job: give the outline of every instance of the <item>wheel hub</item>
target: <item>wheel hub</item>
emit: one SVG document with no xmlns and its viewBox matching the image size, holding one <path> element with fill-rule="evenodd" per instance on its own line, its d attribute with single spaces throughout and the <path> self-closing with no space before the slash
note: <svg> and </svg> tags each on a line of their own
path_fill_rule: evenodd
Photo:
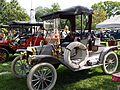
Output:
<svg viewBox="0 0 120 90">
<path fill-rule="evenodd" d="M 113 60 L 109 60 L 109 62 L 107 63 L 112 64 L 113 62 Z"/>
<path fill-rule="evenodd" d="M 26 69 L 26 65 L 22 64 L 20 67 L 21 70 L 25 70 Z"/>
<path fill-rule="evenodd" d="M 45 76 L 42 77 L 43 79 L 44 82 L 46 79 L 46 77 Z"/>
<path fill-rule="evenodd" d="M 44 75 L 43 75 L 39 77 L 40 80 L 45 81 L 46 80 L 46 76 Z"/>
</svg>

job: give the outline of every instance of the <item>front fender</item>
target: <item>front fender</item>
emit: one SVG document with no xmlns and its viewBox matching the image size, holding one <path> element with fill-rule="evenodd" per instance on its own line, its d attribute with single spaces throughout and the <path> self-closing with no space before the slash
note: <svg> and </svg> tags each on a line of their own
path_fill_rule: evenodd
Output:
<svg viewBox="0 0 120 90">
<path fill-rule="evenodd" d="M 25 52 L 27 50 L 25 49 L 18 49 L 17 48 L 16 53 Z"/>
<path fill-rule="evenodd" d="M 36 64 L 43 62 L 46 62 L 52 64 L 60 64 L 60 63 L 59 59 L 56 58 L 50 55 L 33 55 L 33 57 L 30 63 L 33 65 Z"/>
<path fill-rule="evenodd" d="M 118 50 L 118 47 L 116 46 L 112 46 L 110 47 L 106 47 L 100 54 L 100 58 L 99 56 L 100 63 L 103 63 L 104 57 L 107 53 L 111 51 Z"/>
</svg>

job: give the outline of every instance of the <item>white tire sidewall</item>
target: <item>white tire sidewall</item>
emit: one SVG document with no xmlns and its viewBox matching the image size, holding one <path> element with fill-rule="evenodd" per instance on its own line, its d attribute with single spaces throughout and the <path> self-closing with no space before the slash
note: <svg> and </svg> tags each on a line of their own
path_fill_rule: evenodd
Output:
<svg viewBox="0 0 120 90">
<path fill-rule="evenodd" d="M 116 70 L 118 66 L 118 58 L 115 52 L 111 51 L 112 52 L 108 52 L 105 56 L 103 62 L 103 68 L 105 73 L 108 74 L 113 74 Z M 111 54 L 115 55 L 116 59 L 116 65 L 114 71 L 110 72 L 106 69 L 105 64 L 105 62 L 107 58 L 110 54 Z"/>
<path fill-rule="evenodd" d="M 54 73 L 54 79 L 51 85 L 50 87 L 49 85 L 49 90 L 51 90 L 54 86 L 56 82 L 57 78 L 57 74 L 56 70 L 53 65 L 52 65 L 48 63 L 42 63 L 35 65 L 30 71 L 27 77 L 27 85 L 29 89 L 30 90 L 34 90 L 34 88 L 32 86 L 31 80 L 32 82 L 32 77 L 34 73 L 36 70 L 37 69 L 42 66 L 47 66 L 48 65 L 51 69 L 52 67 L 52 69 Z"/>
<path fill-rule="evenodd" d="M 74 68 L 74 65 L 76 64 L 73 64 L 70 58 L 70 54 L 72 50 L 76 47 L 78 47 L 85 50 L 86 51 L 86 55 L 84 56 L 85 58 L 78 66 L 77 63 L 75 67 L 79 68 L 80 67 L 84 66 L 86 64 L 87 60 L 89 54 L 88 53 L 87 47 L 83 44 L 79 42 L 73 42 L 71 43 L 66 47 L 68 49 L 65 49 L 64 55 L 64 59 L 67 64 L 73 68 Z"/>
</svg>

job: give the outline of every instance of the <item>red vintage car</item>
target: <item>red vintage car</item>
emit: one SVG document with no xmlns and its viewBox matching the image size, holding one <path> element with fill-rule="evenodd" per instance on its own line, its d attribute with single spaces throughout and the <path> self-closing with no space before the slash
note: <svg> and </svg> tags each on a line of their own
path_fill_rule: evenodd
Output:
<svg viewBox="0 0 120 90">
<path fill-rule="evenodd" d="M 0 62 L 4 62 L 9 59 L 9 54 L 13 54 L 17 51 L 16 50 L 20 51 L 17 49 L 25 49 L 29 46 L 36 46 L 40 45 L 41 40 L 44 40 L 44 36 L 43 31 L 45 30 L 42 30 L 43 24 L 43 22 L 29 23 L 31 22 L 10 22 L 7 26 L 3 26 L 0 28 L 7 28 L 8 32 L 7 32 L 5 37 L 1 40 L 0 41 Z"/>
</svg>

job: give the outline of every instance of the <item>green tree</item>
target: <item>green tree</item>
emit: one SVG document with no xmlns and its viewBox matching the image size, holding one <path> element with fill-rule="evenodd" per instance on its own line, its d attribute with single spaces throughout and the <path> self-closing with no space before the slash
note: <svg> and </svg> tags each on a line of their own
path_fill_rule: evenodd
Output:
<svg viewBox="0 0 120 90">
<path fill-rule="evenodd" d="M 51 6 L 50 10 L 51 8 L 51 12 L 55 12 L 56 11 L 61 10 L 60 7 L 61 6 L 57 3 L 55 3 L 52 5 Z"/>
<path fill-rule="evenodd" d="M 120 14 L 120 2 L 106 1 L 104 2 L 100 2 L 96 4 L 92 5 L 92 8 L 94 12 L 93 16 L 93 20 L 92 27 L 94 30 L 96 25 L 97 24 L 111 17 L 111 16 L 118 15 Z"/>
<path fill-rule="evenodd" d="M 1 17 L 2 15 L 1 22 L 5 24 L 8 22 L 13 21 L 28 21 L 29 19 L 29 17 L 23 8 L 22 9 L 17 0 L 12 0 L 9 2 L 5 2 L 4 6 L 2 8 L 2 12 Z M 3 1 L 4 1 L 5 0 L 3 0 Z"/>
<path fill-rule="evenodd" d="M 4 7 L 6 4 L 5 0 L 0 0 L 0 23 L 2 23 L 2 18 Z"/>
<path fill-rule="evenodd" d="M 55 3 L 51 5 L 51 8 L 43 7 L 40 6 L 35 9 L 36 13 L 35 14 L 36 21 L 41 21 L 40 17 L 43 15 L 48 14 L 46 13 L 54 12 L 60 10 L 61 10 L 59 4 L 57 3 Z"/>
<path fill-rule="evenodd" d="M 120 2 L 106 1 L 104 2 L 100 2 L 96 4 L 92 5 L 93 10 L 97 10 L 104 9 L 102 10 L 106 11 L 106 17 L 109 18 L 112 16 L 117 15 L 119 15 L 120 13 Z"/>
<path fill-rule="evenodd" d="M 105 12 L 102 8 L 98 10 L 94 10 L 93 13 L 92 28 L 92 29 L 96 29 L 96 24 L 97 24 L 107 19 L 106 16 L 106 10 Z"/>
<path fill-rule="evenodd" d="M 45 7 L 44 8 L 40 6 L 36 8 L 35 11 L 36 11 L 35 15 L 36 21 L 41 21 L 41 17 L 40 19 L 41 16 L 50 12 L 49 8 Z"/>
<path fill-rule="evenodd" d="M 21 8 L 21 7 L 17 1 L 18 0 L 11 0 L 10 5 L 12 11 L 12 15 L 10 16 L 14 15 L 14 19 L 12 16 L 13 21 L 14 20 L 24 21 L 29 20 L 29 17 L 25 11 L 25 9 Z"/>
</svg>

